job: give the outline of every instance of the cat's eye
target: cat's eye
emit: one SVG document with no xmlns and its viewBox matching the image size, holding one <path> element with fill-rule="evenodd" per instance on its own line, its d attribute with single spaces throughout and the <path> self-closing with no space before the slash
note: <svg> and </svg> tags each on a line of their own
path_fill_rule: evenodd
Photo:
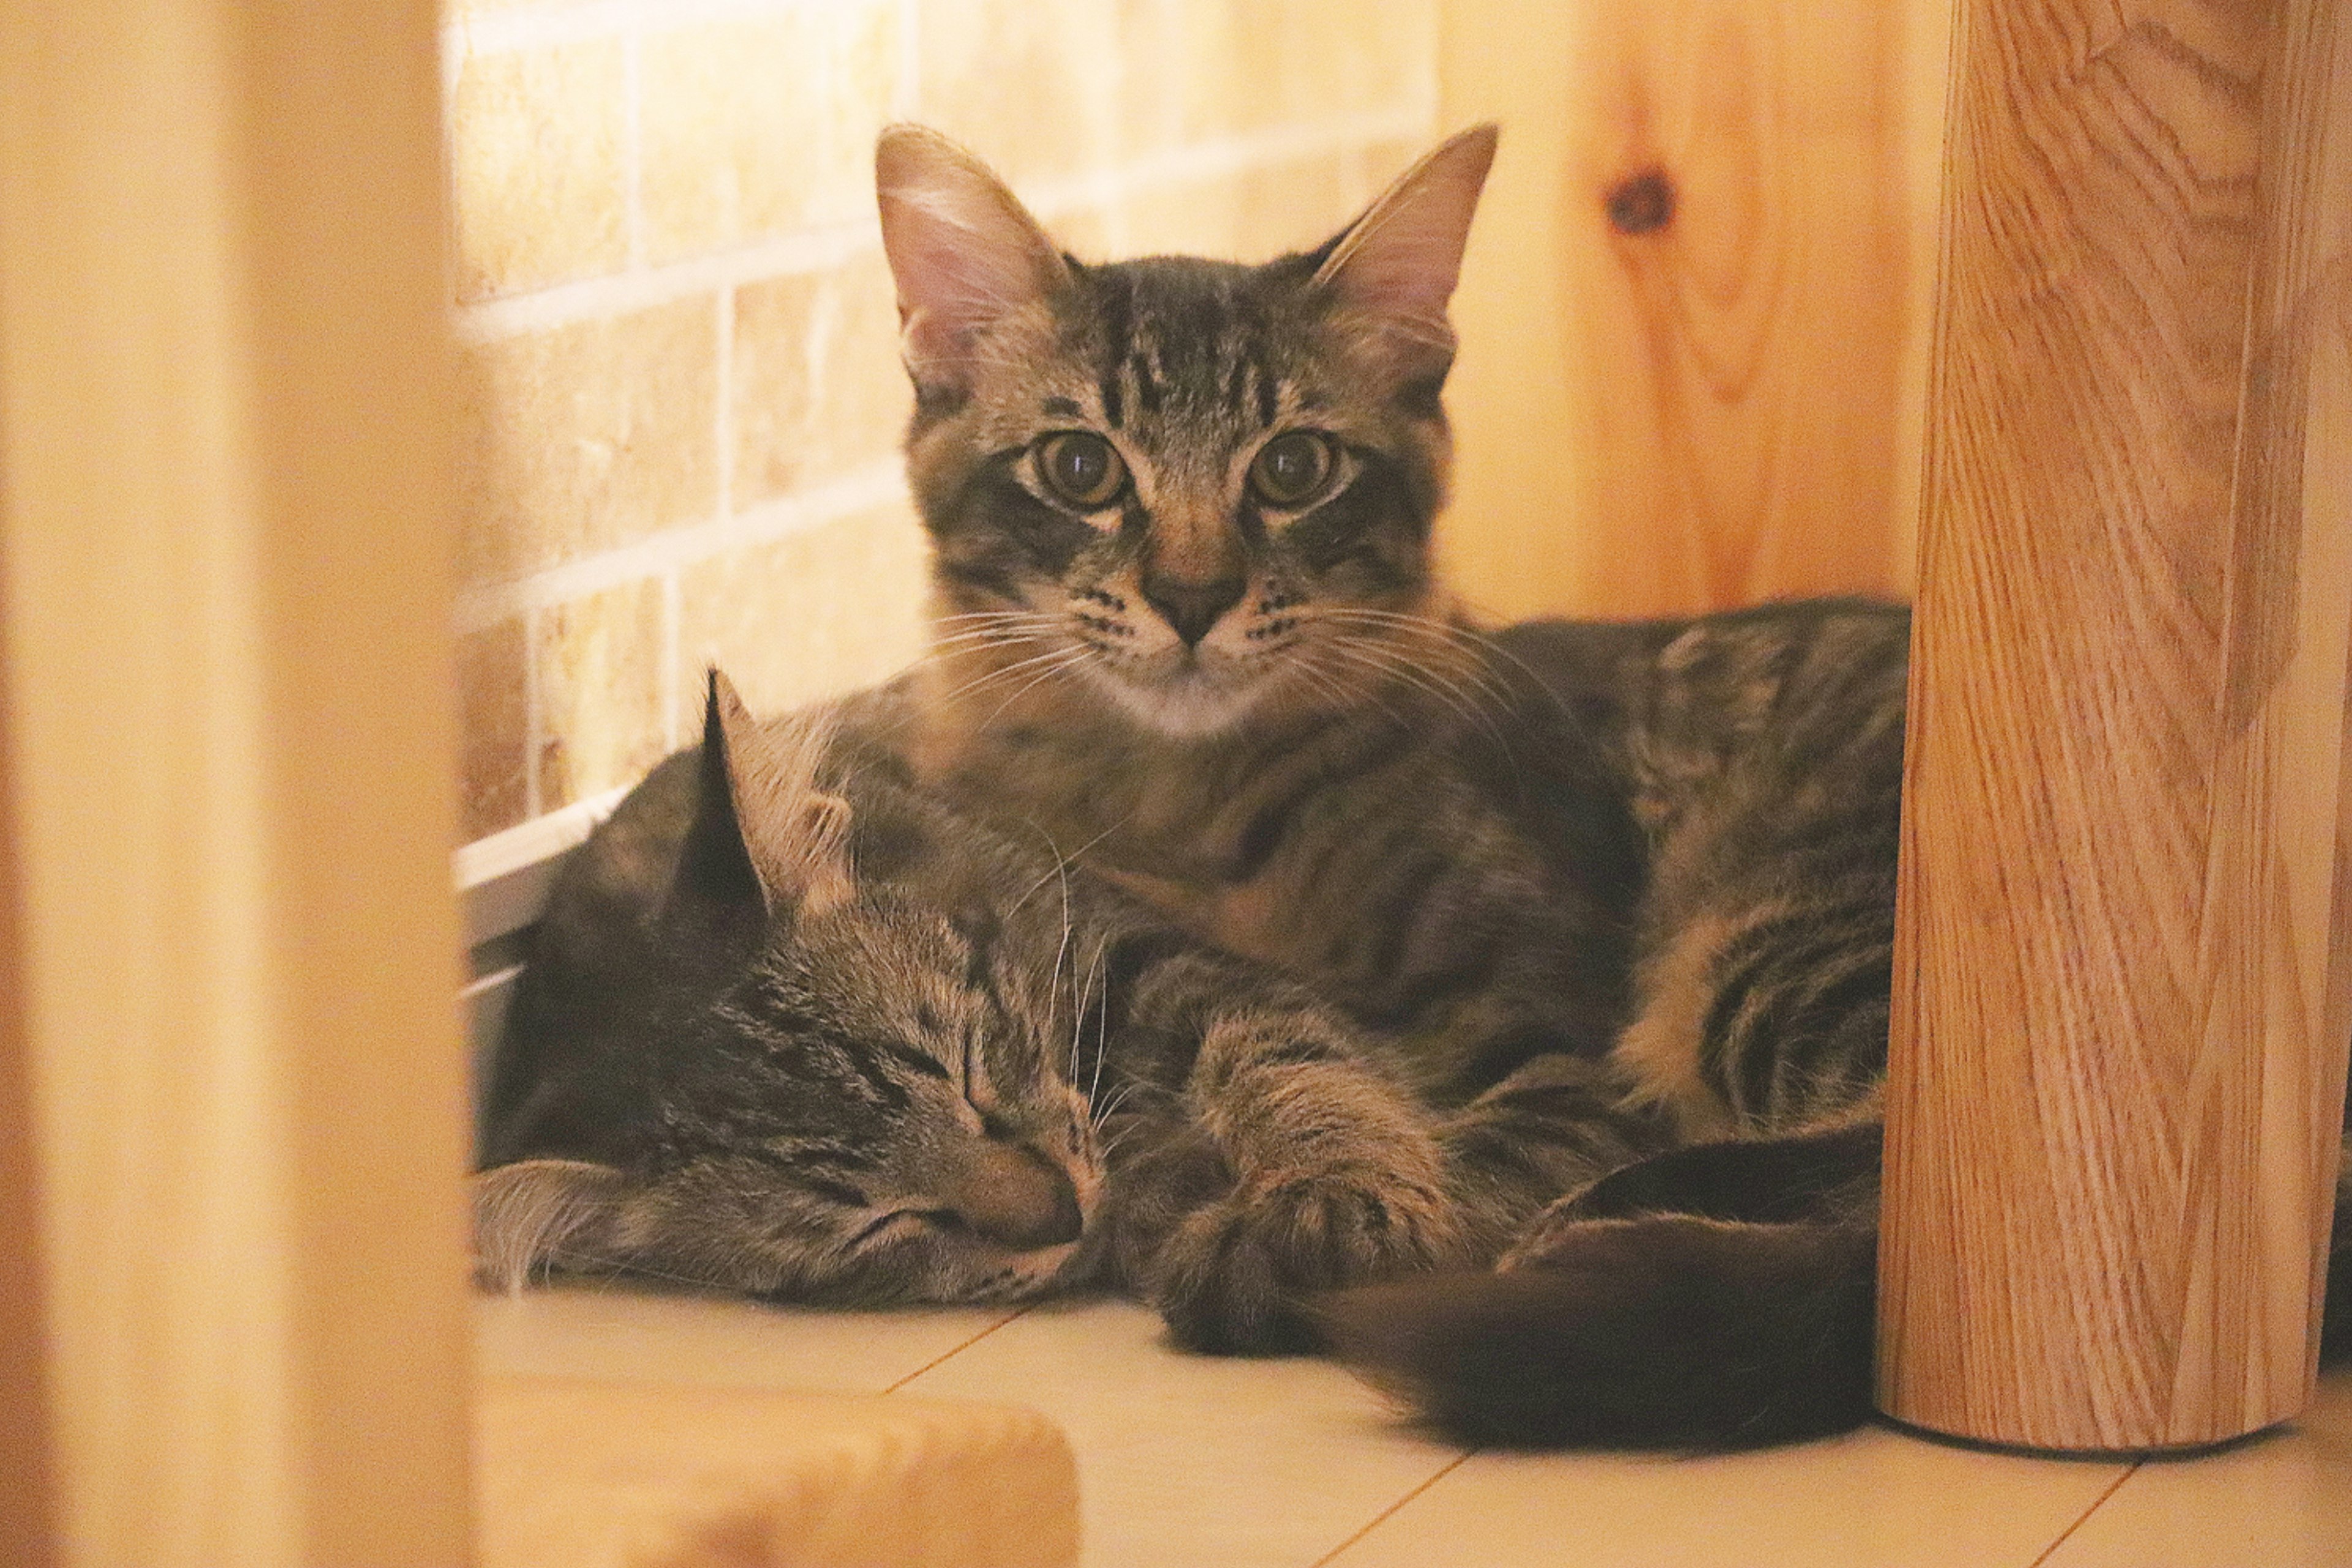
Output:
<svg viewBox="0 0 2352 1568">
<path fill-rule="evenodd" d="M 1330 439 L 1316 431 L 1294 430 L 1276 437 L 1262 448 L 1250 467 L 1250 484 L 1261 499 L 1278 507 L 1297 506 L 1316 496 L 1327 484 L 1336 465 Z"/>
<path fill-rule="evenodd" d="M 1044 437 L 1036 450 L 1037 468 L 1045 484 L 1063 500 L 1087 510 L 1100 509 L 1115 499 L 1126 482 L 1126 468 L 1118 452 L 1106 438 L 1089 432 L 1064 432 Z"/>
</svg>

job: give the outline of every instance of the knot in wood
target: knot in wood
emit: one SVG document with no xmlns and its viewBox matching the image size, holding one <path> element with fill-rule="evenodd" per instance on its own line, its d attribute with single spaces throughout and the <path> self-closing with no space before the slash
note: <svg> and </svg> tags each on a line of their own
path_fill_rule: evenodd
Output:
<svg viewBox="0 0 2352 1568">
<path fill-rule="evenodd" d="M 1653 168 L 1633 174 L 1610 188 L 1605 196 L 1605 208 L 1611 226 L 1620 234 L 1633 236 L 1651 233 L 1664 227 L 1675 216 L 1675 191 L 1664 171 Z"/>
</svg>

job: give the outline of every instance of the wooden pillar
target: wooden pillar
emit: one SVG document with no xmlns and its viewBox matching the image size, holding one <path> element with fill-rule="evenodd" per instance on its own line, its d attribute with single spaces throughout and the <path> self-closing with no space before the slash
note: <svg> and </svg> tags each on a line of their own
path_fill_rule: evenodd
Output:
<svg viewBox="0 0 2352 1568">
<path fill-rule="evenodd" d="M 1880 1320 L 1880 1403 L 1898 1419 L 1975 1439 L 2075 1450 L 2152 1449 L 2221 1441 L 2294 1415 L 2309 1395 L 2345 1070 L 2348 881 L 2342 821 L 2347 628 L 2352 623 L 2352 21 L 2333 0 L 2243 5 L 2178 0 L 1963 0 L 1956 37 L 1941 268 L 1929 406 L 1891 1076 Z"/>
<path fill-rule="evenodd" d="M 17 861 L 12 803 L 10 729 L 5 704 L 0 704 L 0 1562 L 29 1568 L 54 1568 L 54 1483 L 46 1352 L 39 1187 L 26 1022 Z M 5 640 L 0 640 L 0 691 L 6 688 Z M 6 476 L 0 468 L 0 513 L 5 513 Z M 0 555 L 0 603 L 5 601 L 5 557 Z"/>
<path fill-rule="evenodd" d="M 455 827 L 448 626 L 452 496 L 435 0 L 58 0 L 0 6 L 0 680 L 6 744 L 0 892 L 21 914 L 0 923 L 0 1560 L 59 1568 L 456 1567 L 468 1553 L 464 1082 L 454 1003 L 457 931 L 446 867 Z"/>
</svg>

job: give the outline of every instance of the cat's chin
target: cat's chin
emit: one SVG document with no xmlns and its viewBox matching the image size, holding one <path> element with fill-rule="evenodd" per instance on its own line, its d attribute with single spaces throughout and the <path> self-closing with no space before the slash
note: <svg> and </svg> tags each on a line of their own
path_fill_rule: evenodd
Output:
<svg viewBox="0 0 2352 1568">
<path fill-rule="evenodd" d="M 1192 665 L 1147 685 L 1108 671 L 1098 671 L 1097 680 L 1124 712 L 1142 727 L 1174 739 L 1206 740 L 1232 731 L 1257 705 L 1266 682 L 1217 675 Z"/>
</svg>

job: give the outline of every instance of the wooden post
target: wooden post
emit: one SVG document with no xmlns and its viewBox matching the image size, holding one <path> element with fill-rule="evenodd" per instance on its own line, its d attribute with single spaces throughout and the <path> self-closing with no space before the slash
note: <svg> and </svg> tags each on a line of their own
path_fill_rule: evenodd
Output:
<svg viewBox="0 0 2352 1568">
<path fill-rule="evenodd" d="M 2240 6 L 2173 0 L 2119 8 L 2098 0 L 1963 0 L 1956 40 L 1940 286 L 1929 405 L 1881 1262 L 1879 1400 L 1897 1419 L 1975 1439 L 2082 1451 L 2207 1445 L 2293 1416 L 2309 1395 L 2345 1070 L 2349 836 L 2340 834 L 2352 559 L 2352 20 L 2331 0 Z"/>
<path fill-rule="evenodd" d="M 62 0 L 0 6 L 0 697 L 5 711 L 5 861 L 0 994 L 0 1562 L 150 1568 L 456 1568 L 469 1551 L 464 1063 L 454 1010 L 457 933 L 446 857 L 455 833 L 448 626 L 452 481 L 435 0 Z"/>
</svg>

